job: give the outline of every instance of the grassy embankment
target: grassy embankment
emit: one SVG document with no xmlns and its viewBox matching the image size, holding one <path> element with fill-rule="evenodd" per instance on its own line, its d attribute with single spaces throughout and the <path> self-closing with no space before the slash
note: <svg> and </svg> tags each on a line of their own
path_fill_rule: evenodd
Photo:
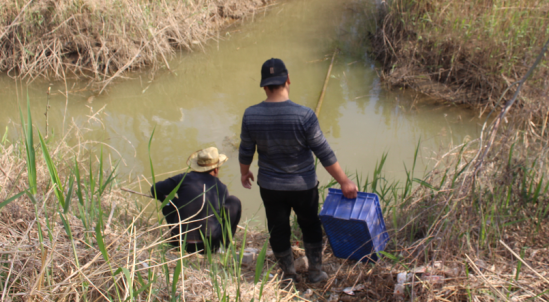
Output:
<svg viewBox="0 0 549 302">
<path fill-rule="evenodd" d="M 238 243 L 231 238 L 226 239 L 231 242 L 223 255 L 212 255 L 209 251 L 203 256 L 181 252 L 167 243 L 169 229 L 162 222 L 161 204 L 153 199 L 145 206 L 134 197 L 119 190 L 120 180 L 116 175 L 116 163 L 106 162 L 101 148 L 89 149 L 86 141 L 82 140 L 80 145 L 69 147 L 62 141 L 58 143 L 44 139 L 40 132 L 33 129 L 30 111 L 26 117 L 20 116 L 23 122 L 22 141 L 10 142 L 3 136 L 0 146 L 0 247 L 0 296 L 2 301 L 26 301 L 31 300 L 56 301 L 243 301 L 280 299 L 293 293 L 280 290 L 275 279 L 268 280 L 273 262 L 265 261 L 266 247 L 262 239 L 256 266 L 243 269 L 239 264 L 245 243 L 257 236 L 240 230 Z M 79 130 L 71 127 L 65 136 L 78 135 Z M 184 235 L 179 240 L 186 242 Z"/>
<path fill-rule="evenodd" d="M 124 71 L 150 65 L 153 71 L 159 68 L 170 69 L 168 61 L 179 49 L 190 50 L 201 49 L 206 40 L 215 36 L 219 29 L 232 21 L 249 16 L 266 7 L 270 0 L 193 0 L 185 1 L 163 0 L 120 0 L 112 1 L 90 0 L 63 0 L 59 1 L 37 0 L 0 0 L 0 70 L 12 76 L 19 75 L 30 80 L 39 76 L 62 78 L 69 76 L 85 77 L 104 86 Z"/>
<path fill-rule="evenodd" d="M 382 76 L 389 85 L 409 87 L 444 100 L 469 105 L 484 114 L 498 115 L 496 119 L 486 123 L 479 139 L 456 146 L 440 157 L 440 163 L 422 179 L 413 179 L 420 184 L 407 198 L 405 193 L 398 197 L 402 204 L 394 204 L 404 212 L 392 211 L 396 217 L 392 227 L 398 227 L 397 237 L 408 236 L 408 244 L 401 247 L 407 249 L 421 254 L 397 260 L 411 268 L 423 262 L 441 261 L 460 265 L 463 274 L 447 279 L 444 285 L 428 286 L 431 295 L 420 294 L 411 290 L 405 293 L 406 298 L 418 297 L 422 299 L 438 297 L 450 300 L 480 300 L 545 301 L 549 298 L 548 257 L 549 211 L 548 151 L 547 118 L 547 61 L 543 58 L 531 76 L 525 77 L 535 62 L 549 36 L 548 1 L 474 0 L 470 1 L 410 0 L 394 0 L 381 4 L 377 31 L 371 35 L 373 53 L 382 64 Z M 415 289 L 425 289 L 425 282 L 416 281 Z M 525 82 L 520 92 L 516 94 L 520 82 Z"/>
<path fill-rule="evenodd" d="M 382 12 L 378 21 L 378 30 L 372 38 L 374 54 L 383 66 L 385 80 L 394 85 L 407 86 L 425 93 L 454 102 L 468 104 L 480 109 L 485 113 L 503 104 L 499 100 L 508 86 L 517 81 L 524 75 L 549 37 L 548 25 L 549 1 L 541 0 L 511 1 L 507 0 L 481 0 L 459 1 L 425 0 L 394 0 L 382 5 Z M 544 121 L 547 115 L 547 99 L 549 67 L 547 61 L 543 60 L 533 76 L 528 80 L 522 91 L 516 108 L 539 121 Z M 510 100 L 516 86 L 504 95 L 504 100 Z"/>
<path fill-rule="evenodd" d="M 417 175 L 415 165 L 407 168 L 408 178 L 402 183 L 387 180 L 383 174 L 384 156 L 371 176 L 355 176 L 361 191 L 374 192 L 379 195 L 391 239 L 382 259 L 375 264 L 362 264 L 335 258 L 328 245 L 324 255 L 324 269 L 331 275 L 329 282 L 316 285 L 300 283 L 295 287 L 280 288 L 277 282 L 268 278 L 269 272 L 275 274 L 273 258 L 266 253 L 266 233 L 241 231 L 224 254 L 188 255 L 166 245 L 168 229 L 162 222 L 159 202 L 149 199 L 149 211 L 136 198 L 119 190 L 124 181 L 116 176 L 116 163 L 105 161 L 100 148 L 89 150 L 85 141 L 74 147 L 46 140 L 31 127 L 31 116 L 26 116 L 22 132 L 23 141 L 9 142 L 4 136 L 0 145 L 0 244 L 2 248 L 0 271 L 0 290 L 3 300 L 61 300 L 212 301 L 286 301 L 298 298 L 307 288 L 313 290 L 306 300 L 331 302 L 330 297 L 344 301 L 393 300 L 396 274 L 439 263 L 429 272 L 443 279 L 430 279 L 424 274 L 418 274 L 409 282 L 402 298 L 414 297 L 424 300 L 443 298 L 450 301 L 507 299 L 515 301 L 548 297 L 547 284 L 548 217 L 549 212 L 547 170 L 538 168 L 545 153 L 537 158 L 530 157 L 532 150 L 520 143 L 520 135 L 510 148 L 489 154 L 484 160 L 484 168 L 479 170 L 475 181 L 472 177 L 478 164 L 479 140 L 459 145 L 440 157 L 437 166 L 426 175 Z M 237 253 L 246 247 L 254 247 L 261 251 L 257 264 L 243 268 Z M 341 292 L 343 287 L 363 284 L 366 288 L 352 297 Z M 294 249 L 295 256 L 304 256 L 304 251 L 298 245 Z M 74 128 L 67 131 L 67 137 L 78 133 Z M 524 265 L 511 251 L 525 260 Z M 321 188 L 321 192 L 333 184 L 329 183 Z"/>
</svg>

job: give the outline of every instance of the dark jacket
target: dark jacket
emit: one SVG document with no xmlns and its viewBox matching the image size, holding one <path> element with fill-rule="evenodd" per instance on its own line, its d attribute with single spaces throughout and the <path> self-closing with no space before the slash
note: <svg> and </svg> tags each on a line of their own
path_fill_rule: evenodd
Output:
<svg viewBox="0 0 549 302">
<path fill-rule="evenodd" d="M 179 218 L 183 221 L 199 212 L 200 213 L 188 220 L 197 222 L 182 224 L 182 230 L 191 230 L 200 226 L 200 228 L 187 234 L 187 240 L 202 240 L 200 230 L 205 237 L 215 237 L 221 234 L 221 226 L 217 219 L 213 213 L 213 209 L 219 215 L 221 206 L 223 208 L 225 199 L 229 196 L 227 188 L 218 178 L 213 176 L 208 173 L 191 172 L 178 175 L 156 183 L 157 199 L 162 202 L 178 184 L 183 181 L 177 192 L 177 196 L 172 199 L 173 205 L 169 202 L 162 210 L 168 224 L 175 224 L 179 223 Z M 204 184 L 206 193 L 205 203 L 202 207 L 203 201 Z M 172 230 L 172 234 L 178 234 L 179 228 Z M 174 205 L 179 209 L 179 216 L 175 210 Z M 154 187 L 151 187 L 151 193 L 154 197 Z M 200 220 L 210 215 L 213 216 L 204 220 Z"/>
</svg>

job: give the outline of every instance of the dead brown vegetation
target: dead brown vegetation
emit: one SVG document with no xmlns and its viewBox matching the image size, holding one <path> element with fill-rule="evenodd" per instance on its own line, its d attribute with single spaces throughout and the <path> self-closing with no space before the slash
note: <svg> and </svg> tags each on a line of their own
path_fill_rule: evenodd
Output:
<svg viewBox="0 0 549 302">
<path fill-rule="evenodd" d="M 77 147 L 69 147 L 63 142 L 49 145 L 51 157 L 61 178 L 67 189 L 64 193 L 70 206 L 62 208 L 56 198 L 55 187 L 51 185 L 50 171 L 41 152 L 36 152 L 36 194 L 28 193 L 4 205 L 7 199 L 29 188 L 27 164 L 22 142 L 0 143 L 0 301 L 26 301 L 30 300 L 51 301 L 219 301 L 219 288 L 232 301 L 238 293 L 241 301 L 248 301 L 257 296 L 261 286 L 264 299 L 284 300 L 292 297 L 293 291 L 279 289 L 278 280 L 274 278 L 257 284 L 253 282 L 253 270 L 243 275 L 248 278 L 241 283 L 232 278 L 241 279 L 225 271 L 218 275 L 209 273 L 219 260 L 213 260 L 201 255 L 184 253 L 166 243 L 169 231 L 165 224 L 161 224 L 153 209 L 159 201 L 150 199 L 146 200 L 148 207 L 135 197 L 119 190 L 118 186 L 101 187 L 101 167 L 105 167 L 104 182 L 115 165 L 105 162 L 92 150 L 96 143 L 82 140 Z M 76 168 L 69 158 L 77 158 L 81 176 L 71 189 L 69 178 L 74 180 Z M 79 135 L 78 127 L 71 127 L 66 135 Z M 183 263 L 182 278 L 175 271 L 179 263 Z M 240 232 L 238 241 L 243 242 L 243 232 Z M 98 159 L 90 165 L 90 158 Z M 265 267 L 272 266 L 272 262 L 267 262 Z"/>
<path fill-rule="evenodd" d="M 164 244 L 168 230 L 136 198 L 120 191 L 115 183 L 102 193 L 92 187 L 92 183 L 100 184 L 98 165 L 105 168 L 104 180 L 114 166 L 89 150 L 96 142 L 81 141 L 80 145 L 70 148 L 62 142 L 49 148 L 63 184 L 67 184 L 75 168 L 66 158 L 79 158 L 85 197 L 82 204 L 74 194 L 67 211 L 56 200 L 48 169 L 40 151 L 36 157 L 37 191 L 34 202 L 27 196 L 22 196 L 0 209 L 0 291 L 4 301 L 43 300 L 125 300 L 131 296 L 133 300 L 164 301 L 172 299 L 190 301 L 219 300 L 219 288 L 232 302 L 240 291 L 240 301 L 250 301 L 264 285 L 263 301 L 353 301 L 409 299 L 424 301 L 493 301 L 500 300 L 523 301 L 548 299 L 549 243 L 547 239 L 549 206 L 546 158 L 549 151 L 543 134 L 538 137 L 526 131 L 516 132 L 509 126 L 486 157 L 482 156 L 486 140 L 490 135 L 456 146 L 436 157 L 436 166 L 425 176 L 412 174 L 406 184 L 391 183 L 379 174 L 377 190 L 369 181 L 362 190 L 378 193 L 386 206 L 385 219 L 391 238 L 386 255 L 374 265 L 336 259 L 327 245 L 324 255 L 324 268 L 332 278 L 326 283 L 312 285 L 303 282 L 296 284 L 297 293 L 291 286 L 281 288 L 276 279 L 254 284 L 255 266 L 246 267 L 233 276 L 230 269 L 235 263 L 221 265 L 224 254 L 219 258 L 185 254 Z M 25 148 L 20 142 L 11 143 L 1 142 L 0 147 L 0 202 L 28 188 Z M 267 239 L 265 232 L 239 232 L 234 245 L 260 249 Z M 398 273 L 409 274 L 402 295 L 394 295 Z M 172 284 L 178 261 L 184 262 L 180 280 Z M 263 272 L 274 265 L 274 258 L 270 256 L 264 266 Z M 345 287 L 361 286 L 351 295 L 344 292 Z M 67 129 L 67 135 L 79 135 L 77 126 Z M 304 251 L 296 245 L 294 252 L 296 258 L 304 255 Z M 311 289 L 310 296 L 303 296 L 307 289 Z M 114 272 L 124 268 L 128 274 Z M 94 165 L 88 165 L 91 156 Z M 103 245 L 108 257 L 101 251 Z M 68 185 L 63 192 L 68 195 Z M 133 296 L 145 285 L 145 289 Z"/>
<path fill-rule="evenodd" d="M 483 114 L 495 108 L 501 108 L 505 102 L 497 102 L 508 87 L 519 80 L 526 72 L 541 49 L 542 45 L 549 37 L 545 29 L 549 24 L 546 12 L 549 4 L 546 0 L 511 1 L 505 0 L 442 1 L 436 0 L 410 1 L 406 0 L 385 1 L 381 8 L 377 31 L 371 35 L 373 54 L 383 65 L 382 76 L 390 85 L 410 87 L 421 92 L 459 104 L 464 104 L 480 109 Z M 515 109 L 531 117 L 535 123 L 541 124 L 547 116 L 549 110 L 547 95 L 549 88 L 547 63 L 543 62 L 525 86 Z M 504 101 L 509 100 L 515 91 L 513 87 L 504 97 Z"/>
<path fill-rule="evenodd" d="M 421 184 L 409 197 L 405 196 L 400 209 L 404 214 L 394 219 L 396 251 L 403 251 L 393 263 L 404 264 L 399 270 L 413 273 L 402 299 L 458 301 L 517 301 L 534 300 L 547 301 L 549 258 L 539 255 L 549 248 L 547 240 L 549 205 L 547 174 L 548 137 L 547 132 L 547 62 L 542 60 L 532 77 L 526 76 L 539 55 L 544 56 L 543 44 L 547 39 L 547 1 L 484 1 L 395 0 L 383 4 L 376 32 L 371 35 L 373 53 L 382 65 L 381 76 L 390 85 L 407 87 L 458 104 L 465 104 L 478 110 L 481 115 L 495 110 L 500 115 L 492 122 L 488 119 L 478 139 L 453 147 L 436 158 L 436 167 L 417 183 Z M 446 277 L 444 282 L 427 281 L 406 267 L 432 267 L 436 263 L 462 272 L 457 276 L 452 277 L 440 270 L 434 274 Z"/>
<path fill-rule="evenodd" d="M 168 59 L 179 49 L 192 51 L 199 48 L 223 26 L 265 7 L 271 0 L 190 0 L 186 1 L 166 0 L 118 0 L 114 1 L 96 0 L 0 0 L 0 70 L 5 71 L 11 76 L 21 76 L 30 80 L 39 76 L 61 78 L 70 75 L 82 76 L 106 83 L 126 70 L 149 66 L 154 70 L 160 67 L 170 69 Z"/>
</svg>

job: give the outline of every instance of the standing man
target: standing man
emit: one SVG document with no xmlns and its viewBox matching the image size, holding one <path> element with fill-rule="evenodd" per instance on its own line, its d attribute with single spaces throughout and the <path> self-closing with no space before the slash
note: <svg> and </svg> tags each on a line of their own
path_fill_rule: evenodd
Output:
<svg viewBox="0 0 549 302">
<path fill-rule="evenodd" d="M 167 223 L 172 227 L 170 241 L 174 245 L 179 245 L 182 241 L 186 242 L 185 250 L 190 253 L 201 250 L 203 254 L 205 245 L 202 237 L 207 240 L 212 252 L 216 251 L 224 241 L 228 243 L 227 229 L 229 224 L 234 237 L 241 215 L 241 202 L 237 197 L 229 195 L 226 185 L 218 179 L 219 169 L 228 159 L 224 154 L 219 154 L 217 148 L 210 147 L 191 154 L 187 162 L 190 172 L 181 174 L 156 183 L 151 189 L 151 195 L 162 201 L 180 184 L 176 197 L 162 209 Z"/>
<path fill-rule="evenodd" d="M 321 130 L 315 113 L 309 108 L 297 104 L 289 100 L 290 80 L 287 70 L 282 60 L 273 58 L 264 63 L 261 70 L 261 84 L 268 99 L 246 109 L 242 120 L 241 141 L 239 152 L 242 185 L 249 189 L 254 178 L 250 165 L 257 147 L 259 159 L 258 183 L 262 199 L 265 207 L 271 246 L 279 264 L 284 273 L 284 278 L 296 280 L 297 276 L 294 265 L 290 239 L 291 235 L 290 220 L 291 211 L 293 208 L 303 235 L 303 240 L 309 265 L 308 278 L 311 284 L 326 280 L 328 276 L 322 269 L 322 230 L 318 212 L 319 193 L 313 152 L 329 173 L 340 185 L 345 197 L 356 198 L 358 187 L 345 175 Z"/>
</svg>

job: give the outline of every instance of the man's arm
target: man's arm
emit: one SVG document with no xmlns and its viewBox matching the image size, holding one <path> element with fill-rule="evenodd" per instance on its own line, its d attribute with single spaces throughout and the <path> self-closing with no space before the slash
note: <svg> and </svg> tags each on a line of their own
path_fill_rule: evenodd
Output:
<svg viewBox="0 0 549 302">
<path fill-rule="evenodd" d="M 241 141 L 239 149 L 239 159 L 241 174 L 241 182 L 244 188 L 250 189 L 252 185 L 251 181 L 254 181 L 253 173 L 249 169 L 256 149 L 256 145 L 249 133 L 245 123 L 245 115 L 242 120 L 241 133 Z"/>
<path fill-rule="evenodd" d="M 305 126 L 306 132 L 307 143 L 311 149 L 331 176 L 340 184 L 343 195 L 347 198 L 356 198 L 358 190 L 357 186 L 346 175 L 340 166 L 334 153 L 329 145 L 320 128 L 316 115 L 311 111 L 310 115 Z"/>
<path fill-rule="evenodd" d="M 175 188 L 180 182 L 183 176 L 182 174 L 171 177 L 163 181 L 160 181 L 151 187 L 151 194 L 154 198 L 155 196 L 155 190 L 154 190 L 156 187 L 156 198 L 161 201 L 165 201 L 164 200 Z"/>
<path fill-rule="evenodd" d="M 253 173 L 249 170 L 250 166 L 251 165 L 247 165 L 240 163 L 241 178 L 241 182 L 244 188 L 251 189 L 252 183 L 250 182 L 253 181 L 254 181 L 254 177 Z"/>
<path fill-rule="evenodd" d="M 343 194 L 346 198 L 353 199 L 357 197 L 358 188 L 355 183 L 350 180 L 346 175 L 340 166 L 338 162 L 332 165 L 325 168 L 332 177 L 340 184 L 341 188 Z"/>
</svg>

